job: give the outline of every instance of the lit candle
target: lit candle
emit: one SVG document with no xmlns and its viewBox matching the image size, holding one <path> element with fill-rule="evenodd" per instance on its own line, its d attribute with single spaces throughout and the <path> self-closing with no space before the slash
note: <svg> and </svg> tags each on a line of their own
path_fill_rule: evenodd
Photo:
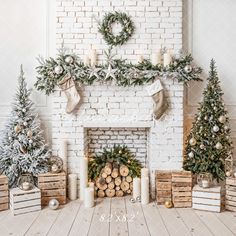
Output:
<svg viewBox="0 0 236 236">
<path fill-rule="evenodd" d="M 54 163 L 51 167 L 51 171 L 54 173 L 56 173 L 58 170 L 58 166 L 55 164 Z"/>
<path fill-rule="evenodd" d="M 141 196 L 141 179 L 137 177 L 133 178 L 133 198 L 136 199 L 136 198 Z"/>
<path fill-rule="evenodd" d="M 147 177 L 142 177 L 141 180 L 141 203 L 144 204 L 148 204 L 149 202 L 149 178 Z"/>
<path fill-rule="evenodd" d="M 60 157 L 62 158 L 63 162 L 63 169 L 67 174 L 67 140 L 61 140 L 60 149 Z"/>
<path fill-rule="evenodd" d="M 171 62 L 171 56 L 169 52 L 165 52 L 167 53 L 164 53 L 164 65 L 165 67 L 169 65 Z"/>
<path fill-rule="evenodd" d="M 202 187 L 205 188 L 209 188 L 209 181 L 207 180 L 202 180 Z"/>
<path fill-rule="evenodd" d="M 22 189 L 25 190 L 25 191 L 30 189 L 30 183 L 28 182 L 23 182 L 22 185 Z"/>
<path fill-rule="evenodd" d="M 84 205 L 86 208 L 90 208 L 94 206 L 94 189 L 91 187 L 86 187 L 84 190 Z"/>
<path fill-rule="evenodd" d="M 80 199 L 83 200 L 84 200 L 84 190 L 87 186 L 88 180 L 88 158 L 82 158 L 80 164 Z"/>
<path fill-rule="evenodd" d="M 161 54 L 159 50 L 157 53 L 153 53 L 151 59 L 152 64 L 154 65 L 161 64 Z"/>
<path fill-rule="evenodd" d="M 76 200 L 77 198 L 77 175 L 75 174 L 69 174 L 68 177 L 68 191 L 69 199 L 72 200 Z"/>
<path fill-rule="evenodd" d="M 85 66 L 89 66 L 90 64 L 90 58 L 86 55 L 84 58 L 84 64 Z"/>
<path fill-rule="evenodd" d="M 97 54 L 95 49 L 92 49 L 91 52 L 91 66 L 95 66 L 97 62 Z"/>
<path fill-rule="evenodd" d="M 141 168 L 141 178 L 146 177 L 148 177 L 148 168 Z"/>
<path fill-rule="evenodd" d="M 143 55 L 139 55 L 138 58 L 138 63 L 142 63 L 144 59 Z"/>
</svg>

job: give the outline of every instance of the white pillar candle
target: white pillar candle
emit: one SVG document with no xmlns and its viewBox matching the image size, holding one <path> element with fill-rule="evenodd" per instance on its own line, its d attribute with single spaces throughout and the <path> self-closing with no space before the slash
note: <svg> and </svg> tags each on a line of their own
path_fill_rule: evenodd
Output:
<svg viewBox="0 0 236 236">
<path fill-rule="evenodd" d="M 149 173 L 148 168 L 141 168 L 141 178 L 146 177 L 150 176 L 148 174 L 148 171 Z"/>
<path fill-rule="evenodd" d="M 86 187 L 84 190 L 84 205 L 86 208 L 90 208 L 94 206 L 94 189 L 91 187 Z"/>
<path fill-rule="evenodd" d="M 80 199 L 83 200 L 84 200 L 84 190 L 87 186 L 88 180 L 88 158 L 82 158 L 80 164 Z"/>
<path fill-rule="evenodd" d="M 141 203 L 144 204 L 148 204 L 149 202 L 149 177 L 142 177 L 141 180 Z"/>
<path fill-rule="evenodd" d="M 68 191 L 69 199 L 72 200 L 76 200 L 77 198 L 77 175 L 75 174 L 69 174 L 68 177 L 68 189 L 69 187 Z"/>
<path fill-rule="evenodd" d="M 92 50 L 91 51 L 91 66 L 95 66 L 97 62 L 97 54 L 95 49 L 94 49 Z"/>
<path fill-rule="evenodd" d="M 90 58 L 86 55 L 84 58 L 84 64 L 85 66 L 89 66 L 90 64 Z"/>
<path fill-rule="evenodd" d="M 133 198 L 135 199 L 140 196 L 141 196 L 141 179 L 137 177 L 133 178 Z"/>
<path fill-rule="evenodd" d="M 63 169 L 67 174 L 67 142 L 66 140 L 62 140 L 60 146 L 60 157 L 62 158 L 63 162 Z"/>
<path fill-rule="evenodd" d="M 139 55 L 138 58 L 138 63 L 142 63 L 144 59 L 143 55 Z"/>
<path fill-rule="evenodd" d="M 167 53 L 164 53 L 164 65 L 165 67 L 169 65 L 171 62 L 171 56 L 169 52 L 165 52 Z"/>
<path fill-rule="evenodd" d="M 151 59 L 152 64 L 154 65 L 161 64 L 161 54 L 159 50 L 157 53 L 153 53 Z"/>
</svg>

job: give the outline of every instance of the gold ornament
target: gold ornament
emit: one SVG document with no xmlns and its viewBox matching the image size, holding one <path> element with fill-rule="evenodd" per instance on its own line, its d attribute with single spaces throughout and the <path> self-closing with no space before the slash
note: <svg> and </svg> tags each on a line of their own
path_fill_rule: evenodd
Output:
<svg viewBox="0 0 236 236">
<path fill-rule="evenodd" d="M 218 148 L 218 150 L 222 149 L 222 145 L 219 141 L 215 146 L 217 150 Z"/>
<path fill-rule="evenodd" d="M 189 141 L 189 144 L 192 146 L 196 145 L 196 139 L 195 138 L 191 138 Z"/>
<path fill-rule="evenodd" d="M 231 176 L 231 172 L 229 171 L 227 171 L 226 174 L 227 177 L 230 177 Z"/>
<path fill-rule="evenodd" d="M 21 130 L 21 126 L 19 125 L 17 125 L 14 127 L 14 131 L 17 133 L 19 133 Z"/>
<path fill-rule="evenodd" d="M 224 128 L 226 131 L 230 128 L 228 126 L 224 126 Z"/>
<path fill-rule="evenodd" d="M 31 130 L 28 130 L 27 135 L 30 139 L 31 138 L 33 134 Z"/>
<path fill-rule="evenodd" d="M 226 117 L 224 116 L 220 116 L 218 120 L 219 120 L 220 123 L 225 123 L 226 119 Z"/>
<path fill-rule="evenodd" d="M 172 201 L 168 200 L 166 200 L 165 203 L 165 207 L 168 208 L 172 208 L 173 206 L 173 205 Z"/>
</svg>

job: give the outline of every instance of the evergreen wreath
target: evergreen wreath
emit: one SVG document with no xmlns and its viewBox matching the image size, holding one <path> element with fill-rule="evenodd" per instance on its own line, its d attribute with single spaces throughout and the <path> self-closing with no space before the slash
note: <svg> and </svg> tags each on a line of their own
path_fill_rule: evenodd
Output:
<svg viewBox="0 0 236 236">
<path fill-rule="evenodd" d="M 133 177 L 140 177 L 142 165 L 141 164 L 138 160 L 134 158 L 134 156 L 127 147 L 128 146 L 115 145 L 114 146 L 111 150 L 109 149 L 104 149 L 104 150 L 101 154 L 97 155 L 97 154 L 92 158 L 90 160 L 88 164 L 88 175 L 89 179 L 94 180 L 96 180 L 99 175 L 100 174 L 102 169 L 105 167 L 106 163 L 110 163 L 120 165 L 118 166 L 124 165 L 128 167 L 129 169 L 129 174 Z"/>
<path fill-rule="evenodd" d="M 133 33 L 135 28 L 133 23 L 130 18 L 126 13 L 116 12 L 114 13 L 110 13 L 106 14 L 102 22 L 99 26 L 99 32 L 102 34 L 104 39 L 107 43 L 109 45 L 113 46 L 122 45 L 129 40 Z M 112 31 L 112 25 L 115 23 L 119 23 L 122 27 L 122 29 L 118 35 L 114 35 Z"/>
</svg>

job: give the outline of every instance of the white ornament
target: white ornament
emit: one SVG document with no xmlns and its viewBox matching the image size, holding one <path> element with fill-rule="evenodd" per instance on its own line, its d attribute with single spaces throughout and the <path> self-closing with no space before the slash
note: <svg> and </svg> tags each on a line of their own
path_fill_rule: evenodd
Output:
<svg viewBox="0 0 236 236">
<path fill-rule="evenodd" d="M 218 132 L 219 130 L 219 128 L 216 124 L 213 128 L 213 129 L 214 132 Z"/>
<path fill-rule="evenodd" d="M 24 108 L 21 110 L 24 112 L 26 112 L 26 109 Z"/>
<path fill-rule="evenodd" d="M 196 139 L 195 138 L 191 138 L 189 141 L 189 144 L 192 146 L 196 145 Z"/>
<path fill-rule="evenodd" d="M 65 62 L 69 64 L 72 64 L 74 60 L 72 56 L 68 56 L 65 58 Z"/>
<path fill-rule="evenodd" d="M 204 144 L 201 144 L 200 147 L 200 149 L 204 149 L 205 148 Z"/>
<path fill-rule="evenodd" d="M 52 199 L 50 200 L 48 205 L 50 209 L 55 210 L 59 207 L 59 203 L 57 199 Z"/>
<path fill-rule="evenodd" d="M 12 139 L 12 137 L 10 135 L 8 139 L 11 141 Z"/>
<path fill-rule="evenodd" d="M 191 152 L 187 155 L 191 158 L 195 157 L 194 156 L 194 153 L 192 152 Z"/>
<path fill-rule="evenodd" d="M 231 172 L 229 171 L 227 171 L 226 174 L 227 177 L 230 177 L 231 176 Z"/>
<path fill-rule="evenodd" d="M 226 119 L 226 117 L 224 116 L 220 116 L 218 120 L 219 120 L 220 123 L 225 123 Z"/>
<path fill-rule="evenodd" d="M 104 70 L 105 74 L 106 72 L 105 80 L 109 78 L 110 77 L 111 77 L 115 80 L 116 79 L 115 72 L 118 70 L 116 69 L 112 69 L 111 65 L 109 63 L 108 69 Z"/>
<path fill-rule="evenodd" d="M 33 140 L 30 139 L 29 142 L 31 145 L 33 142 Z"/>
<path fill-rule="evenodd" d="M 98 73 L 100 72 L 100 68 L 92 67 L 94 68 L 90 69 L 90 72 L 89 79 L 93 77 L 94 75 L 98 80 L 100 77 Z"/>
<path fill-rule="evenodd" d="M 222 149 L 223 146 L 222 145 L 219 141 L 215 146 L 217 150 L 218 148 L 218 150 Z"/>
<path fill-rule="evenodd" d="M 184 68 L 185 72 L 187 73 L 191 73 L 192 71 L 192 66 L 190 65 L 186 65 Z"/>
<path fill-rule="evenodd" d="M 224 126 L 224 128 L 226 131 L 230 128 L 228 126 Z"/>
<path fill-rule="evenodd" d="M 22 124 L 25 126 L 27 126 L 28 123 L 26 121 Z"/>
<path fill-rule="evenodd" d="M 62 74 L 63 70 L 63 68 L 59 65 L 54 68 L 54 72 L 59 75 Z"/>
</svg>

